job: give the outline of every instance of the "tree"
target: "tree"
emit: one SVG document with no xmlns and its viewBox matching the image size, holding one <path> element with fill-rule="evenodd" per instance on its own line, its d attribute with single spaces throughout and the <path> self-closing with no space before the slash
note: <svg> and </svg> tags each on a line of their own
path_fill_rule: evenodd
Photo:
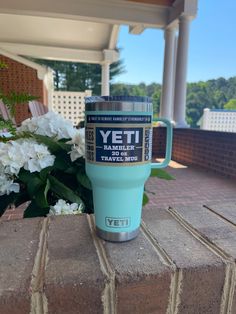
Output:
<svg viewBox="0 0 236 314">
<path fill-rule="evenodd" d="M 224 105 L 224 109 L 231 110 L 236 110 L 236 99 L 231 99 Z"/>
<path fill-rule="evenodd" d="M 101 65 L 97 64 L 93 64 L 79 63 L 58 61 L 44 60 L 36 59 L 34 61 L 43 65 L 48 66 L 52 68 L 54 73 L 54 86 L 55 90 L 78 91 L 83 91 L 87 89 L 91 89 L 94 95 L 101 95 Z M 119 60 L 110 65 L 110 81 L 112 82 L 115 77 L 125 72 L 125 68 L 123 60 Z"/>
</svg>

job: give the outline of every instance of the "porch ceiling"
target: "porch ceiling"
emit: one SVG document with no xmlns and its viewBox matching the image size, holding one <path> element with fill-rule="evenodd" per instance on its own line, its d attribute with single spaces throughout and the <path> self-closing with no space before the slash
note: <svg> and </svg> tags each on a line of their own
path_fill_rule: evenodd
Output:
<svg viewBox="0 0 236 314">
<path fill-rule="evenodd" d="M 166 6 L 171 6 L 174 2 L 176 0 L 128 0 L 126 1 L 134 2 L 143 3 L 152 4 Z"/>
<path fill-rule="evenodd" d="M 118 57 L 116 49 L 119 25 L 130 25 L 130 33 L 139 34 L 147 27 L 164 28 L 169 25 L 176 22 L 176 19 L 187 10 L 187 14 L 195 15 L 195 9 L 197 0 L 90 0 L 39 0 L 0 0 L 0 48 L 16 54 L 48 59 L 95 63 L 101 63 L 105 60 L 112 62 L 116 61 Z"/>
<path fill-rule="evenodd" d="M 0 47 L 13 53 L 40 58 L 74 61 L 101 63 L 104 60 L 103 51 L 107 49 L 111 50 L 116 49 L 116 45 L 119 27 L 111 24 L 83 21 L 68 19 L 44 17 L 40 16 L 19 15 L 11 14 L 0 14 Z"/>
</svg>

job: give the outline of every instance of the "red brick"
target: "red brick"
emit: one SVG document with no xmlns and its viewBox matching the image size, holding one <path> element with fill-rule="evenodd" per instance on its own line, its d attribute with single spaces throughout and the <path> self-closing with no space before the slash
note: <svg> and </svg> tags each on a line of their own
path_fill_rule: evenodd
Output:
<svg viewBox="0 0 236 314">
<path fill-rule="evenodd" d="M 179 296 L 178 313 L 185 314 L 195 313 L 214 314 L 220 312 L 222 291 L 224 286 L 225 278 L 225 266 L 222 260 L 196 239 L 172 217 L 169 213 L 164 210 L 152 207 L 144 210 L 143 218 L 146 225 L 156 240 L 169 256 L 179 270 L 182 274 L 180 282 Z"/>
<path fill-rule="evenodd" d="M 5 63 L 8 67 L 1 70 L 0 90 L 5 94 L 9 94 L 10 92 L 25 93 L 35 96 L 40 97 L 37 99 L 43 103 L 46 103 L 47 98 L 46 97 L 45 88 L 42 80 L 39 80 L 37 76 L 37 70 L 29 67 L 16 61 L 2 55 L 0 55 L 0 61 Z M 31 115 L 27 103 L 24 104 L 18 104 L 16 107 L 16 121 L 18 125 L 24 120 L 32 116 Z"/>
<path fill-rule="evenodd" d="M 48 314 L 56 314 L 92 313 L 103 313 L 102 296 L 105 285 L 105 277 L 101 270 L 99 260 L 93 242 L 87 220 L 86 215 L 82 216 L 70 216 L 53 217 L 50 222 L 48 242 L 48 263 L 46 269 L 45 290 L 48 306 Z"/>
<path fill-rule="evenodd" d="M 169 266 L 164 264 L 160 257 L 154 249 L 152 245 L 147 239 L 141 231 L 139 236 L 132 241 L 118 244 L 116 243 L 104 243 L 107 255 L 112 267 L 116 274 L 117 313 L 128 314 L 133 313 L 137 314 L 150 313 L 155 313 L 162 314 L 166 313 L 168 305 L 170 290 L 171 276 L 173 269 Z"/>
<path fill-rule="evenodd" d="M 194 129 L 174 129 L 172 159 L 179 162 L 191 165 L 201 166 L 204 169 L 208 169 L 213 170 L 218 173 L 232 178 L 236 178 L 236 159 L 231 157 L 233 152 L 236 151 L 236 133 L 217 132 Z M 158 127 L 153 129 L 153 157 L 164 156 L 166 136 L 165 128 Z M 224 167 L 221 166 L 223 162 Z"/>
<path fill-rule="evenodd" d="M 31 275 L 39 242 L 39 236 L 41 229 L 41 223 L 42 221 L 39 217 L 34 219 L 30 219 L 4 222 L 0 222 L 0 237 L 1 241 L 0 260 L 0 314 L 24 314 L 30 312 L 31 304 L 31 293 L 30 291 Z"/>
</svg>

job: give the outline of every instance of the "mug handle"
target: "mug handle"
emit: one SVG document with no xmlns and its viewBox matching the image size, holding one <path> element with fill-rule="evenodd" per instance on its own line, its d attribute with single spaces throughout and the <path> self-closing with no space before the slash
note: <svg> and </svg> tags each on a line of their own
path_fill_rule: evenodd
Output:
<svg viewBox="0 0 236 314">
<path fill-rule="evenodd" d="M 173 128 L 171 123 L 169 120 L 162 118 L 156 118 L 158 119 L 153 119 L 153 122 L 161 121 L 162 122 L 166 125 L 167 129 L 166 142 L 166 152 L 164 161 L 160 163 L 151 163 L 151 168 L 154 169 L 158 169 L 167 167 L 171 159 L 172 149 L 173 130 Z"/>
</svg>

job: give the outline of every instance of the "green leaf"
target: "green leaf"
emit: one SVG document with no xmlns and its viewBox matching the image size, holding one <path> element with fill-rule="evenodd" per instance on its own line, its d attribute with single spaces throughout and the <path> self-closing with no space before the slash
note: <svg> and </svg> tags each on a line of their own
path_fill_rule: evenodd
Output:
<svg viewBox="0 0 236 314">
<path fill-rule="evenodd" d="M 149 176 L 153 177 L 157 177 L 161 179 L 170 180 L 175 180 L 175 178 L 165 171 L 161 169 L 152 169 L 151 171 L 151 175 Z"/>
<path fill-rule="evenodd" d="M 18 176 L 20 180 L 21 181 L 26 184 L 33 178 L 31 177 L 37 177 L 37 175 L 29 172 L 30 171 L 24 170 L 22 167 L 18 175 Z"/>
<path fill-rule="evenodd" d="M 69 188 L 57 179 L 51 175 L 49 175 L 49 179 L 51 188 L 52 191 L 58 195 L 62 199 L 70 201 L 70 202 L 79 204 L 83 203 L 81 199 L 78 195 L 74 193 L 74 191 Z"/>
<path fill-rule="evenodd" d="M 49 211 L 49 207 L 45 208 L 42 208 L 38 206 L 34 200 L 33 200 L 25 210 L 24 213 L 24 218 L 41 217 L 43 217 L 47 215 Z"/>
<path fill-rule="evenodd" d="M 32 137 L 39 143 L 45 144 L 48 148 L 51 153 L 54 154 L 61 150 L 61 146 L 59 145 L 57 140 L 54 138 L 37 134 L 33 134 Z"/>
<path fill-rule="evenodd" d="M 71 162 L 69 157 L 67 153 L 68 152 L 63 151 L 59 153 L 56 156 L 53 167 L 56 168 L 60 170 L 65 170 L 71 167 Z"/>
<path fill-rule="evenodd" d="M 142 206 L 145 206 L 149 201 L 149 199 L 146 193 L 143 194 L 143 199 Z"/>
<path fill-rule="evenodd" d="M 8 65 L 1 61 L 0 62 L 0 69 L 8 68 Z"/>
<path fill-rule="evenodd" d="M 13 192 L 8 195 L 4 195 L 0 196 L 0 217 L 1 217 L 8 207 L 9 205 L 14 204 L 16 198 L 18 194 L 19 193 L 15 193 Z"/>
<path fill-rule="evenodd" d="M 29 194 L 32 199 L 36 198 L 37 192 L 38 194 L 39 190 L 41 190 L 43 185 L 44 185 L 41 179 L 37 177 L 34 177 L 30 179 L 27 183 L 27 190 Z"/>
<path fill-rule="evenodd" d="M 92 190 L 92 186 L 90 181 L 86 174 L 82 169 L 78 169 L 78 171 L 76 177 L 78 182 L 86 188 L 90 190 Z"/>
<path fill-rule="evenodd" d="M 36 205 L 41 208 L 48 208 L 49 206 L 47 199 L 47 195 L 50 188 L 50 183 L 48 179 L 47 178 L 46 185 L 41 187 L 36 193 L 35 200 Z"/>
<path fill-rule="evenodd" d="M 44 193 L 45 199 L 47 199 L 47 195 L 50 188 L 50 181 L 47 179 L 46 185 L 44 189 Z"/>
<path fill-rule="evenodd" d="M 64 150 L 67 152 L 71 151 L 71 145 L 69 144 L 67 144 L 63 141 L 66 141 L 67 143 L 68 139 L 64 140 L 66 139 L 63 140 L 59 140 L 58 143 L 58 145 Z"/>
<path fill-rule="evenodd" d="M 20 193 L 17 194 L 17 197 L 14 203 L 16 207 L 17 207 L 22 204 L 30 200 L 30 198 L 26 190 L 25 191 L 21 189 Z"/>
<path fill-rule="evenodd" d="M 63 171 L 67 174 L 71 174 L 69 175 L 73 174 L 71 175 L 76 175 L 78 171 L 78 168 L 76 167 L 70 167 L 66 169 Z"/>
<path fill-rule="evenodd" d="M 32 100 L 38 99 L 38 97 L 26 94 L 27 93 L 17 93 L 13 91 L 14 92 L 10 92 L 8 95 L 2 94 L 1 97 L 2 100 L 7 107 L 10 113 L 11 117 L 14 117 L 15 115 L 16 108 L 16 104 L 22 104 Z"/>
<path fill-rule="evenodd" d="M 52 171 L 53 167 L 54 166 L 51 166 L 47 167 L 41 170 L 39 174 L 40 179 L 44 182 L 48 179 L 47 178 L 48 174 Z"/>
</svg>

